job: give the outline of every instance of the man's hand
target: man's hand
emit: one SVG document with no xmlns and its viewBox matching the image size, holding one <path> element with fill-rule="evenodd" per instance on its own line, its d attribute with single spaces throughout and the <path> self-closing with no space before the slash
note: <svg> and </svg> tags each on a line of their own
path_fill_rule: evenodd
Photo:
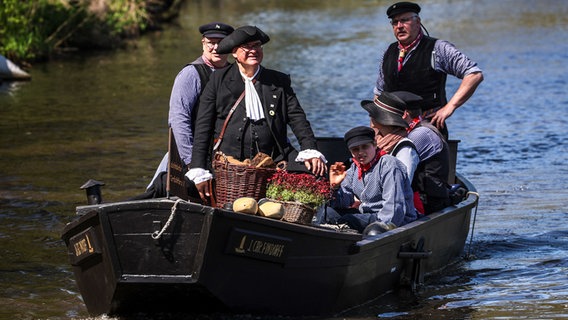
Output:
<svg viewBox="0 0 568 320">
<path fill-rule="evenodd" d="M 327 172 L 327 168 L 324 162 L 319 158 L 312 158 L 304 161 L 304 163 L 307 169 L 311 171 L 315 176 L 322 176 Z"/>
<path fill-rule="evenodd" d="M 200 183 L 196 184 L 196 188 L 199 193 L 201 200 L 202 198 L 203 203 L 208 204 L 211 198 L 210 189 L 210 180 L 208 180 Z"/>
<path fill-rule="evenodd" d="M 431 124 L 435 126 L 439 129 L 441 129 L 445 127 L 445 123 L 446 119 L 450 117 L 454 112 L 454 108 L 448 104 L 436 111 L 436 112 L 429 116 Z"/>
</svg>

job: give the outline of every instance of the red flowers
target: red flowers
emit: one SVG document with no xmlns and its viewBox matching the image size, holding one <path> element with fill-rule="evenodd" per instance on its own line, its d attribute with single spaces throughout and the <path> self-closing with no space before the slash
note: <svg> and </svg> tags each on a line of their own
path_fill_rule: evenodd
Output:
<svg viewBox="0 0 568 320">
<path fill-rule="evenodd" d="M 305 173 L 290 173 L 284 170 L 279 170 L 268 180 L 269 183 L 266 195 L 269 198 L 281 201 L 297 201 L 315 208 L 325 203 L 331 196 L 329 181 L 325 177 L 317 178 L 313 175 Z"/>
</svg>

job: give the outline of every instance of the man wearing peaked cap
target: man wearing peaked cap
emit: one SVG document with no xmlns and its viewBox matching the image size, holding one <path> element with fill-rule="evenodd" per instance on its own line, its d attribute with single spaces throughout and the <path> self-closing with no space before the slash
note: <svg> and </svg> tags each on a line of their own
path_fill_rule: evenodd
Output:
<svg viewBox="0 0 568 320">
<path fill-rule="evenodd" d="M 194 121 L 197 113 L 197 108 L 199 104 L 199 98 L 212 73 L 217 70 L 228 66 L 227 55 L 218 53 L 218 45 L 221 40 L 232 33 L 234 29 L 232 26 L 219 22 L 210 22 L 199 27 L 199 31 L 202 35 L 201 41 L 202 47 L 202 55 L 182 69 L 175 78 L 170 98 L 169 124 L 173 131 L 182 161 L 187 165 L 191 162 L 194 125 Z"/>
<path fill-rule="evenodd" d="M 444 138 L 437 128 L 427 121 L 422 120 L 420 106 L 422 102 L 421 97 L 406 91 L 391 92 L 406 103 L 406 110 L 404 114 L 404 119 L 410 125 L 407 129 L 407 138 L 411 140 L 416 148 L 420 159 L 419 165 L 417 166 L 412 183 L 412 188 L 417 192 L 418 196 L 415 200 L 415 207 L 422 213 L 428 214 L 444 208 L 450 204 L 449 194 L 447 186 L 450 168 L 449 147 Z"/>
<path fill-rule="evenodd" d="M 191 161 L 193 146 L 194 124 L 201 94 L 212 73 L 228 66 L 227 55 L 218 53 L 218 43 L 233 32 L 234 28 L 227 24 L 219 22 L 213 22 L 202 25 L 198 29 L 201 34 L 202 55 L 189 64 L 185 65 L 175 78 L 170 97 L 168 123 L 176 143 L 181 162 L 185 164 L 184 171 L 188 170 L 188 166 Z M 167 168 L 168 152 L 162 160 L 146 193 L 155 190 L 166 190 L 159 186 L 166 182 L 160 179 Z M 192 183 L 187 183 L 190 195 L 198 197 L 195 187 Z M 153 197 L 167 196 L 165 194 L 154 192 Z"/>
<path fill-rule="evenodd" d="M 318 176 L 323 175 L 327 170 L 325 157 L 318 151 L 315 136 L 306 115 L 297 98 L 291 84 L 290 76 L 278 71 L 261 66 L 264 56 L 263 45 L 270 40 L 269 36 L 256 26 L 241 26 L 221 41 L 216 51 L 220 53 L 231 53 L 235 60 L 234 64 L 213 74 L 202 96 L 195 127 L 196 131 L 190 172 L 185 176 L 195 182 L 202 198 L 206 199 L 209 193 L 207 181 L 212 180 L 212 174 L 207 169 L 210 165 L 208 161 L 210 150 L 219 151 L 240 161 L 253 158 L 260 152 L 270 155 L 275 162 L 287 161 L 287 171 L 308 171 Z M 300 148 L 299 153 L 288 139 L 288 126 L 290 126 L 298 141 Z M 215 137 L 217 141 L 213 146 L 211 137 Z M 222 131 L 223 137 L 219 139 Z"/>
<path fill-rule="evenodd" d="M 398 2 L 388 7 L 386 13 L 389 20 L 396 42 L 390 44 L 383 53 L 380 59 L 381 63 L 373 94 L 378 95 L 382 92 L 409 91 L 423 98 L 422 108 L 427 118 L 447 136 L 446 119 L 450 117 L 456 109 L 467 102 L 483 79 L 482 71 L 475 62 L 458 50 L 449 42 L 431 37 L 423 26 L 419 14 L 422 10 L 418 4 L 411 2 Z M 462 80 L 461 84 L 452 97 L 446 97 L 446 80 L 448 74 Z"/>
<path fill-rule="evenodd" d="M 351 129 L 345 133 L 344 139 L 352 156 L 353 163 L 347 171 L 343 162 L 336 162 L 330 166 L 329 179 L 333 193 L 333 197 L 328 206 L 323 206 L 318 210 L 315 220 L 315 224 L 340 224 L 347 223 L 349 227 L 365 234 L 370 228 L 385 231 L 401 226 L 416 219 L 417 215 L 413 203 L 413 194 L 410 182 L 407 178 L 405 165 L 392 156 L 386 155 L 384 151 L 377 148 L 374 138 L 375 134 L 372 128 L 364 126 L 359 126 Z M 355 198 L 361 202 L 358 206 L 354 206 Z"/>
</svg>

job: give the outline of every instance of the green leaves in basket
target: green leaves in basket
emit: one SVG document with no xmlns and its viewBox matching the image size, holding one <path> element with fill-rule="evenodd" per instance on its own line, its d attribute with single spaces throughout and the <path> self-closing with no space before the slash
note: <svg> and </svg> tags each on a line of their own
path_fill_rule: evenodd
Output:
<svg viewBox="0 0 568 320">
<path fill-rule="evenodd" d="M 268 198 L 281 201 L 296 201 L 315 208 L 325 203 L 331 196 L 331 192 L 329 182 L 326 178 L 321 177 L 317 178 L 313 175 L 305 173 L 290 173 L 284 170 L 279 170 L 269 180 L 266 196 Z"/>
</svg>

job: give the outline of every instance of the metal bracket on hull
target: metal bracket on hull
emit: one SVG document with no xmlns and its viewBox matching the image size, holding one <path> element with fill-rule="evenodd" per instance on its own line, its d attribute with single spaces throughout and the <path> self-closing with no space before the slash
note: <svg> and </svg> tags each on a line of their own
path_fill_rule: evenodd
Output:
<svg viewBox="0 0 568 320">
<path fill-rule="evenodd" d="M 401 248 L 398 254 L 398 258 L 405 259 L 412 259 L 412 269 L 410 285 L 413 292 L 416 291 L 417 285 L 422 284 L 424 279 L 424 271 L 421 265 L 421 261 L 428 258 L 432 255 L 432 251 L 424 251 L 424 239 L 422 236 L 414 248 Z M 402 251 L 406 249 L 407 251 Z"/>
</svg>

